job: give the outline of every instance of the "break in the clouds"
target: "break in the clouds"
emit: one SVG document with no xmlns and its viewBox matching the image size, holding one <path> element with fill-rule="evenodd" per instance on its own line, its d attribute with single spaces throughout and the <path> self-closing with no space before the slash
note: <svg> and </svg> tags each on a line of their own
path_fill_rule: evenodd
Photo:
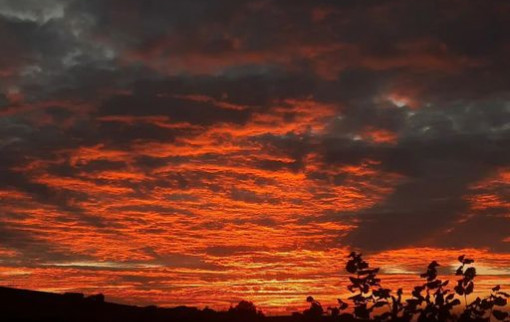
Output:
<svg viewBox="0 0 510 322">
<path fill-rule="evenodd" d="M 0 272 L 3 283 L 26 287 L 101 290 L 128 300 L 180 304 L 184 294 L 196 303 L 224 306 L 244 295 L 266 306 L 286 307 L 310 292 L 335 293 L 322 285 L 338 272 L 338 259 L 352 247 L 372 253 L 389 272 L 413 272 L 421 262 L 411 254 L 424 250 L 441 258 L 466 250 L 480 257 L 487 273 L 507 274 L 510 261 L 510 86 L 510 4 L 505 1 L 473 1 L 466 5 L 451 1 L 262 1 L 0 0 Z M 404 253 L 409 263 L 398 260 Z"/>
</svg>

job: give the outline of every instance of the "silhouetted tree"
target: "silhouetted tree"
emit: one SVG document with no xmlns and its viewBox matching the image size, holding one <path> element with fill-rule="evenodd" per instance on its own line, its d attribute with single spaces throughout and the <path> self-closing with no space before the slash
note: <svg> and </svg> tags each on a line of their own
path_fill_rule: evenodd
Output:
<svg viewBox="0 0 510 322">
<path fill-rule="evenodd" d="M 469 266 L 475 262 L 461 255 L 458 259 L 461 264 L 456 273 L 462 277 L 458 282 L 454 292 L 447 288 L 448 280 L 443 281 L 439 279 L 437 269 L 440 265 L 436 261 L 432 261 L 428 266 L 426 272 L 420 275 L 426 281 L 421 285 L 414 287 L 410 298 L 403 302 L 403 291 L 400 287 L 394 296 L 391 290 L 381 286 L 379 277 L 377 279 L 378 268 L 370 268 L 368 263 L 362 259 L 362 255 L 352 252 L 346 265 L 346 270 L 355 276 L 349 277 L 351 284 L 347 287 L 354 295 L 348 298 L 354 303 L 353 315 L 347 314 L 340 315 L 340 311 L 347 309 L 347 304 L 339 299 L 339 307 L 329 307 L 328 310 L 333 317 L 339 317 L 339 321 L 348 320 L 353 317 L 360 320 L 391 321 L 453 321 L 457 319 L 452 313 L 455 306 L 461 305 L 461 301 L 455 297 L 455 293 L 464 297 L 465 309 L 460 314 L 458 321 L 490 321 L 491 316 L 501 321 L 510 321 L 510 313 L 498 308 L 507 305 L 510 294 L 503 292 L 499 286 L 493 288 L 491 294 L 483 299 L 479 298 L 468 304 L 468 295 L 472 293 L 474 289 L 475 267 Z"/>
<path fill-rule="evenodd" d="M 474 263 L 474 260 L 466 258 L 465 259 L 465 255 L 462 255 L 457 258 L 461 264 L 456 271 L 456 275 L 463 277 L 458 280 L 458 284 L 454 288 L 457 294 L 464 297 L 466 308 L 466 310 L 468 305 L 467 302 L 467 296 L 473 292 L 474 288 L 474 279 L 476 275 L 476 269 L 473 267 L 469 267 L 465 269 L 465 266 Z"/>
<path fill-rule="evenodd" d="M 339 305 L 338 307 L 328 307 L 328 309 L 327 309 L 330 313 L 331 316 L 336 317 L 340 316 L 340 313 L 346 309 L 347 309 L 348 306 L 349 305 L 340 299 L 337 299 L 337 301 Z"/>
<path fill-rule="evenodd" d="M 231 307 L 228 312 L 232 317 L 237 320 L 248 321 L 254 321 L 262 319 L 265 315 L 261 311 L 257 309 L 253 302 L 242 300 L 235 307 Z"/>
<path fill-rule="evenodd" d="M 492 315 L 498 320 L 506 321 L 510 321 L 508 312 L 502 311 L 494 307 L 503 307 L 507 305 L 507 299 L 510 295 L 508 293 L 501 291 L 501 287 L 499 285 L 491 289 L 491 293 L 486 297 L 482 299 L 478 297 L 472 302 L 466 306 L 466 308 L 462 314 L 461 313 L 460 321 L 490 321 Z"/>
<path fill-rule="evenodd" d="M 380 279 L 376 277 L 380 268 L 370 268 L 368 263 L 362 259 L 362 254 L 353 252 L 347 257 L 351 259 L 346 263 L 346 270 L 350 273 L 356 275 L 349 277 L 351 284 L 347 287 L 349 291 L 356 294 L 348 298 L 354 302 L 354 317 L 362 319 L 369 319 L 372 313 L 377 309 L 386 306 L 396 309 L 395 316 L 399 311 L 399 307 L 397 302 L 392 306 L 389 301 L 391 297 L 391 290 L 380 286 Z M 380 315 L 374 316 L 374 319 L 381 321 L 390 319 L 393 315 L 393 311 L 389 312 L 385 312 Z M 393 297 L 396 301 L 398 299 Z"/>
<path fill-rule="evenodd" d="M 324 313 L 324 311 L 321 304 L 317 301 L 311 296 L 308 296 L 306 300 L 310 304 L 310 308 L 303 311 L 303 314 L 308 320 L 320 318 Z"/>
<path fill-rule="evenodd" d="M 460 321 L 490 321 L 492 315 L 498 320 L 508 320 L 509 316 L 508 312 L 506 312 L 493 308 L 496 306 L 502 307 L 507 305 L 507 299 L 510 295 L 502 291 L 499 285 L 493 288 L 490 295 L 483 299 L 478 296 L 475 300 L 468 304 L 468 300 L 467 297 L 474 291 L 474 279 L 476 276 L 476 271 L 475 267 L 471 266 L 475 261 L 472 259 L 468 259 L 463 255 L 458 257 L 458 259 L 461 264 L 456 271 L 456 275 L 462 276 L 458 281 L 455 290 L 457 294 L 464 297 L 465 308 L 460 317 Z"/>
<path fill-rule="evenodd" d="M 433 261 L 429 264 L 426 272 L 420 275 L 420 277 L 425 278 L 426 282 L 420 286 L 416 286 L 412 292 L 412 298 L 407 300 L 407 305 L 404 309 L 406 318 L 411 318 L 413 315 L 418 314 L 418 321 L 450 321 L 453 317 L 451 311 L 453 307 L 460 304 L 459 300 L 454 298 L 455 294 L 445 287 L 449 284 L 449 280 L 443 281 L 437 278 L 437 267 L 440 266 L 436 261 Z M 422 294 L 423 290 L 426 293 Z"/>
</svg>

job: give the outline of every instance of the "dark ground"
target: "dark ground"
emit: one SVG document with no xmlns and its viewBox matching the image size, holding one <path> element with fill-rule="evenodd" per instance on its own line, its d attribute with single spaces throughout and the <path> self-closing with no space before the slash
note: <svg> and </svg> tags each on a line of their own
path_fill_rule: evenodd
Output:
<svg viewBox="0 0 510 322">
<path fill-rule="evenodd" d="M 303 317 L 297 316 L 285 316 L 263 317 L 251 312 L 218 312 L 208 309 L 200 310 L 196 308 L 188 307 L 160 308 L 155 306 L 141 307 L 105 302 L 103 295 L 98 295 L 86 297 L 80 293 L 73 293 L 59 294 L 0 287 L 0 321 L 11 322 L 35 322 L 43 321 L 66 322 L 153 322 L 165 321 L 167 322 L 188 321 L 198 322 L 205 321 L 247 322 L 252 321 L 287 322 L 295 322 L 304 321 Z M 329 321 L 329 317 L 324 317 L 320 321 Z"/>
</svg>

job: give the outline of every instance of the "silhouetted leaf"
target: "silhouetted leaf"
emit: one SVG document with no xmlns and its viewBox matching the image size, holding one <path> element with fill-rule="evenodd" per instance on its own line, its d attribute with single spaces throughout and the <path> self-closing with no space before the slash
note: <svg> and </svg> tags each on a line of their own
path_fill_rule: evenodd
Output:
<svg viewBox="0 0 510 322">
<path fill-rule="evenodd" d="M 356 302 L 363 301 L 364 299 L 364 298 L 361 294 L 357 294 L 355 295 L 348 298 L 348 299 L 352 300 Z"/>
<path fill-rule="evenodd" d="M 507 303 L 507 299 L 505 298 L 499 297 L 495 297 L 494 300 L 494 304 L 497 306 L 505 306 Z"/>
<path fill-rule="evenodd" d="M 359 269 L 358 274 L 362 275 L 375 274 L 379 272 L 379 268 L 374 268 L 376 269 L 370 269 L 360 270 Z"/>
<path fill-rule="evenodd" d="M 486 310 L 492 307 L 493 306 L 492 302 L 491 302 L 486 299 L 485 299 L 483 300 L 482 300 L 481 304 L 480 304 L 483 309 Z"/>
<path fill-rule="evenodd" d="M 353 277 L 349 277 L 350 280 L 353 285 L 356 286 L 360 283 L 360 280 L 357 278 Z"/>
<path fill-rule="evenodd" d="M 462 263 L 465 264 L 470 264 L 474 263 L 474 260 L 473 259 L 469 259 L 465 258 L 466 259 L 463 259 Z"/>
<path fill-rule="evenodd" d="M 421 300 L 422 298 L 423 300 L 423 296 L 420 294 L 421 290 L 417 290 L 415 287 L 415 290 L 412 291 L 412 295 L 416 298 Z"/>
<path fill-rule="evenodd" d="M 507 314 L 509 313 L 498 310 L 494 310 L 492 313 L 495 318 L 499 320 L 503 320 L 509 315 Z"/>
<path fill-rule="evenodd" d="M 347 262 L 346 269 L 348 272 L 352 274 L 356 272 L 356 265 L 354 261 L 352 260 L 351 260 Z"/>
<path fill-rule="evenodd" d="M 389 289 L 379 288 L 381 289 L 375 290 L 374 289 L 373 294 L 377 297 L 382 298 L 386 298 L 390 297 L 390 294 L 391 290 Z"/>
<path fill-rule="evenodd" d="M 501 289 L 500 285 L 498 285 L 494 287 L 493 286 L 492 291 L 494 291 L 495 292 L 500 290 Z"/>
<path fill-rule="evenodd" d="M 462 263 L 465 257 L 465 255 L 462 255 L 458 257 L 458 261 Z"/>
<path fill-rule="evenodd" d="M 437 272 L 435 268 L 433 269 L 429 269 L 426 274 L 427 275 L 427 279 L 428 281 L 432 281 L 436 279 L 437 275 Z"/>
<path fill-rule="evenodd" d="M 451 306 L 455 306 L 461 304 L 460 300 L 459 299 L 455 299 L 451 302 L 450 303 Z"/>
<path fill-rule="evenodd" d="M 501 292 L 497 292 L 498 295 L 501 295 L 507 298 L 510 297 L 510 294 L 509 294 L 505 292 L 499 291 Z"/>
<path fill-rule="evenodd" d="M 345 310 L 348 306 L 349 305 L 340 299 L 337 299 L 337 300 L 339 304 L 339 310 Z"/>
<path fill-rule="evenodd" d="M 428 268 L 430 269 L 434 269 L 439 266 L 441 266 L 436 262 L 438 261 L 433 261 L 429 264 Z"/>
<path fill-rule="evenodd" d="M 431 289 L 433 289 L 437 288 L 441 285 L 441 281 L 437 280 L 427 283 L 427 287 Z"/>
<path fill-rule="evenodd" d="M 470 280 L 472 280 L 476 275 L 476 269 L 473 267 L 469 267 L 464 273 L 465 278 L 466 278 Z"/>
<path fill-rule="evenodd" d="M 474 285 L 471 281 L 467 286 L 464 291 L 465 294 L 468 295 L 472 293 L 474 288 Z"/>
<path fill-rule="evenodd" d="M 375 308 L 381 307 L 389 303 L 386 301 L 378 301 L 380 302 L 376 302 L 373 306 Z"/>
</svg>

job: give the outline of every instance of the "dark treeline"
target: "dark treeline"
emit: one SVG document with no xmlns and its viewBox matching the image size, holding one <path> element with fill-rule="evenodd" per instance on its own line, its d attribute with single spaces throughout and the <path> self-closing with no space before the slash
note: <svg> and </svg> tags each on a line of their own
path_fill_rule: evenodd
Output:
<svg viewBox="0 0 510 322">
<path fill-rule="evenodd" d="M 39 322 L 43 321 L 62 322 L 158 322 L 189 321 L 203 322 L 207 321 L 216 322 L 223 321 L 230 322 L 247 321 L 263 321 L 264 315 L 257 310 L 253 303 L 246 301 L 242 301 L 234 307 L 227 311 L 221 312 L 206 308 L 202 310 L 191 307 L 162 308 L 154 306 L 141 307 L 105 302 L 104 296 L 100 294 L 87 297 L 80 293 L 73 293 L 57 294 L 0 287 L 0 322 Z"/>
<path fill-rule="evenodd" d="M 294 322 L 323 321 L 500 321 L 510 321 L 507 306 L 507 301 L 510 295 L 497 286 L 487 291 L 487 295 L 483 298 L 473 296 L 475 285 L 476 270 L 473 265 L 474 261 L 464 256 L 459 256 L 459 266 L 456 272 L 458 279 L 452 283 L 447 280 L 438 280 L 437 261 L 432 261 L 421 276 L 423 283 L 417 286 L 406 297 L 402 288 L 395 291 L 385 288 L 378 275 L 379 269 L 370 267 L 360 254 L 352 252 L 346 265 L 347 272 L 351 274 L 348 289 L 353 295 L 346 299 L 338 299 L 338 306 L 325 308 L 310 295 L 306 300 L 311 306 L 302 312 L 296 312 L 292 316 L 266 317 L 252 302 L 243 301 L 226 311 L 217 311 L 207 308 L 201 310 L 190 307 L 160 308 L 155 306 L 139 307 L 105 302 L 102 294 L 85 297 L 82 293 L 57 294 L 22 290 L 0 287 L 0 320 L 17 322 L 40 321 L 112 322 L 123 321 L 128 322 L 149 321 L 156 322 L 189 321 L 200 322 L 204 321 L 247 322 L 253 321 Z"/>
</svg>

